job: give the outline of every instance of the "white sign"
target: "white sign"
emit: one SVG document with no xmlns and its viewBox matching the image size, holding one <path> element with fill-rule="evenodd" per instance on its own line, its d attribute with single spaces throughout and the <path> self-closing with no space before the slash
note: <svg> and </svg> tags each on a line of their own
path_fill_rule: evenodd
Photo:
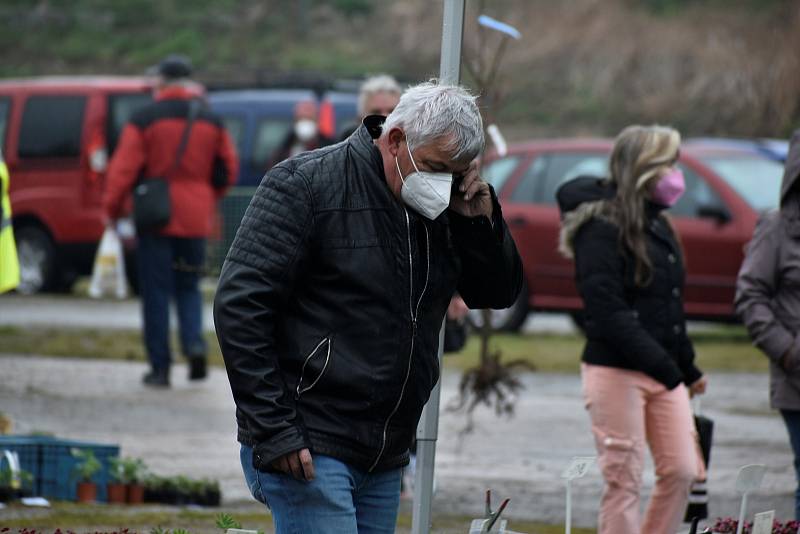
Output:
<svg viewBox="0 0 800 534">
<path fill-rule="evenodd" d="M 594 463 L 597 457 L 592 456 L 588 456 L 586 457 L 574 457 L 568 467 L 564 471 L 560 477 L 570 480 L 583 477 Z"/>
<path fill-rule="evenodd" d="M 775 510 L 771 510 L 769 511 L 755 514 L 754 524 L 753 525 L 752 534 L 771 534 L 775 515 Z"/>
<path fill-rule="evenodd" d="M 736 489 L 741 493 L 747 493 L 759 488 L 760 487 L 766 470 L 766 466 L 761 464 L 751 464 L 741 468 L 737 477 L 736 484 Z"/>
</svg>

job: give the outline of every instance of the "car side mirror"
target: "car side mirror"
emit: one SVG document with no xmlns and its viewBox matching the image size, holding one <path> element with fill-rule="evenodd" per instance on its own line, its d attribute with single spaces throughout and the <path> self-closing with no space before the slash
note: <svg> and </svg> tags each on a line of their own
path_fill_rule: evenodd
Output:
<svg viewBox="0 0 800 534">
<path fill-rule="evenodd" d="M 697 216 L 700 218 L 706 218 L 713 219 L 720 225 L 728 223 L 732 220 L 732 216 L 726 207 L 720 205 L 706 204 L 702 204 L 697 207 Z"/>
</svg>

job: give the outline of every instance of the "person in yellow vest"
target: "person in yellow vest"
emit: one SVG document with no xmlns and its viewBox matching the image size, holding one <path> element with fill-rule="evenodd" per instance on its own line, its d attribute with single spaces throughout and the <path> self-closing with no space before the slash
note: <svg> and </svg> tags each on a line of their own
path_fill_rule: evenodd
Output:
<svg viewBox="0 0 800 534">
<path fill-rule="evenodd" d="M 17 287 L 20 281 L 20 271 L 11 220 L 11 207 L 9 195 L 10 179 L 7 167 L 0 152 L 0 293 L 6 292 Z"/>
</svg>

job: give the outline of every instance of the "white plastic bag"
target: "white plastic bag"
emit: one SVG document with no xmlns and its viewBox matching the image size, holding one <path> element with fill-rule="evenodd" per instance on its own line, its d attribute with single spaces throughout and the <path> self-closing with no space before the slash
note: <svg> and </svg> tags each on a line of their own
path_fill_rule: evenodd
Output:
<svg viewBox="0 0 800 534">
<path fill-rule="evenodd" d="M 91 280 L 88 292 L 91 298 L 100 298 L 106 296 L 114 296 L 120 299 L 127 297 L 127 285 L 122 244 L 116 230 L 111 226 L 107 226 L 101 239 L 95 258 Z"/>
</svg>

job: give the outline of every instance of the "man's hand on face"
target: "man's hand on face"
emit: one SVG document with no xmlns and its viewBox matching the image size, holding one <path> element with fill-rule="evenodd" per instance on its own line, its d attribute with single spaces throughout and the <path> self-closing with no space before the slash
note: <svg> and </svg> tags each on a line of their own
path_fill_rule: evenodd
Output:
<svg viewBox="0 0 800 534">
<path fill-rule="evenodd" d="M 293 451 L 273 461 L 271 466 L 279 471 L 291 476 L 300 481 L 310 481 L 314 479 L 314 470 L 312 458 L 309 449 L 305 448 L 304 449 Z"/>
<path fill-rule="evenodd" d="M 452 192 L 449 207 L 453 210 L 462 215 L 468 217 L 475 217 L 483 215 L 491 219 L 493 208 L 489 185 L 481 179 L 478 170 L 478 165 L 477 160 L 473 160 L 470 164 L 461 181 L 457 189 Z"/>
</svg>

